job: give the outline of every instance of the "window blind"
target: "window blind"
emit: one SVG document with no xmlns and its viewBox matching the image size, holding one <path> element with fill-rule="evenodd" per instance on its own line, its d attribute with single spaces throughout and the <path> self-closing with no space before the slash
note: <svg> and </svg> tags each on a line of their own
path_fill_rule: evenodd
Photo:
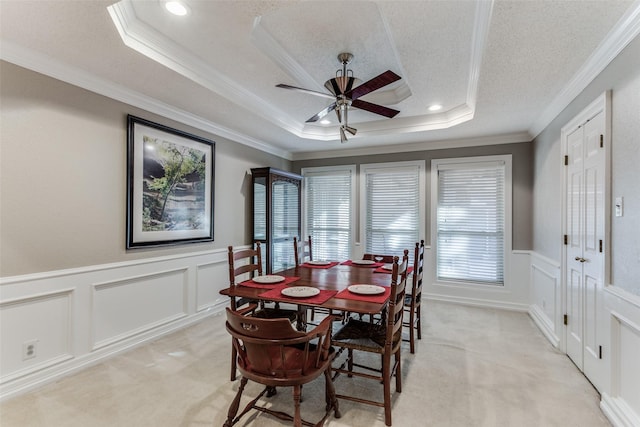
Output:
<svg viewBox="0 0 640 427">
<path fill-rule="evenodd" d="M 311 234 L 313 255 L 314 259 L 345 260 L 351 257 L 352 225 L 352 171 L 343 169 L 318 172 L 305 172 L 304 178 L 305 192 L 305 228 L 307 235 L 301 237 L 305 239 Z"/>
<path fill-rule="evenodd" d="M 452 280 L 504 285 L 505 193 L 505 173 L 503 164 L 494 162 L 484 166 L 473 164 L 444 165 L 438 168 L 438 200 L 436 217 L 437 231 L 437 276 L 439 280 Z"/>
<path fill-rule="evenodd" d="M 365 246 L 366 252 L 371 253 L 402 256 L 404 249 L 408 249 L 411 258 L 415 244 L 419 240 L 420 226 L 420 171 L 418 166 L 412 165 L 386 168 L 373 168 L 364 170 L 366 183 L 365 224 L 366 242 Z"/>
</svg>

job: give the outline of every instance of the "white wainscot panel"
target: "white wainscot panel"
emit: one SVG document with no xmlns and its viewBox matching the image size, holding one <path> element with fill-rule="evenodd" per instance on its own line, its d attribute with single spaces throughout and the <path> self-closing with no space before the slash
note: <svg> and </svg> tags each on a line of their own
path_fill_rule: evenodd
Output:
<svg viewBox="0 0 640 427">
<path fill-rule="evenodd" d="M 619 394 L 631 408 L 635 410 L 636 414 L 640 414 L 640 330 L 638 325 L 628 325 L 620 322 L 619 343 L 620 343 L 619 352 L 619 356 L 620 372 L 626 373 L 620 376 L 619 381 Z"/>
<path fill-rule="evenodd" d="M 26 374 L 61 362 L 72 358 L 71 340 L 72 332 L 71 313 L 73 289 L 68 289 L 49 293 L 29 296 L 3 302 L 0 306 L 0 334 L 2 338 L 2 344 L 0 352 L 0 362 L 3 374 L 0 383 L 5 383 L 21 377 Z M 27 350 L 28 345 L 33 352 Z"/>
<path fill-rule="evenodd" d="M 219 291 L 228 287 L 228 264 L 226 260 L 197 265 L 197 299 L 196 303 L 198 312 L 214 306 L 227 304 L 228 297 L 221 295 Z"/>
<path fill-rule="evenodd" d="M 619 427 L 631 427 L 640 426 L 640 297 L 633 295 L 613 286 L 606 286 L 605 291 L 605 304 L 610 317 L 611 341 L 611 379 L 610 390 L 602 395 L 601 407 L 614 426 Z"/>
<path fill-rule="evenodd" d="M 105 283 L 95 284 L 93 292 L 93 350 L 97 349 L 181 318 L 187 316 L 187 291 L 188 279 L 187 268 L 159 272 Z"/>
<path fill-rule="evenodd" d="M 561 290 L 559 277 L 560 273 L 559 267 L 556 265 L 534 256 L 531 265 L 531 301 L 530 314 L 540 329 L 547 338 L 554 346 L 558 347 L 560 340 L 560 320 L 562 316 L 562 311 L 560 294 Z"/>
</svg>

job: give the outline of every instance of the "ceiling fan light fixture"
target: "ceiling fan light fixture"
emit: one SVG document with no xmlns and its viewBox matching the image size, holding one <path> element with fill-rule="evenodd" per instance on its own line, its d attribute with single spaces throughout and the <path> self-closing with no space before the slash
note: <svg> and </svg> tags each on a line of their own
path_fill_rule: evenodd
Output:
<svg viewBox="0 0 640 427">
<path fill-rule="evenodd" d="M 339 129 L 340 135 L 340 139 L 341 143 L 343 143 L 347 142 L 347 138 L 345 133 L 344 126 L 341 126 Z"/>
<path fill-rule="evenodd" d="M 352 135 L 355 136 L 357 132 L 357 128 L 356 130 L 355 128 L 345 125 L 341 127 Z"/>
</svg>

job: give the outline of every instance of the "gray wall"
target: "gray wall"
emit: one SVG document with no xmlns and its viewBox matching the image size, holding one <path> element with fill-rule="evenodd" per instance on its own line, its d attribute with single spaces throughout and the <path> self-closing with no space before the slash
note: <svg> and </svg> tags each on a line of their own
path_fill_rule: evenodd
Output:
<svg viewBox="0 0 640 427">
<path fill-rule="evenodd" d="M 612 212 L 611 237 L 611 283 L 640 296 L 640 205 L 640 38 L 636 37 L 623 51 L 534 141 L 534 181 L 533 248 L 537 253 L 560 262 L 562 246 L 560 239 L 562 227 L 561 208 L 561 197 L 562 169 L 560 162 L 561 150 L 560 131 L 563 126 L 606 90 L 612 89 L 612 197 L 624 196 L 624 217 L 615 217 Z"/>
<path fill-rule="evenodd" d="M 513 168 L 513 240 L 512 244 L 514 250 L 528 250 L 532 248 L 532 187 L 533 183 L 532 156 L 532 144 L 524 143 L 508 144 L 450 149 L 429 150 L 414 152 L 362 156 L 339 158 L 306 160 L 293 162 L 293 171 L 300 173 L 301 168 L 336 165 L 378 163 L 387 162 L 417 160 L 425 160 L 427 180 L 426 184 L 427 198 L 425 231 L 426 229 L 426 242 L 430 242 L 431 233 L 429 229 L 430 219 L 430 172 L 431 160 L 436 159 L 493 155 L 512 154 Z"/>
<path fill-rule="evenodd" d="M 221 138 L 5 62 L 0 62 L 1 131 L 0 136 L 0 273 L 2 277 L 206 250 L 250 243 L 249 221 L 250 181 L 246 172 L 252 167 L 271 166 L 287 170 L 291 167 L 289 161 Z M 214 242 L 153 249 L 125 250 L 126 201 L 126 114 L 132 114 L 213 140 L 216 146 Z"/>
</svg>

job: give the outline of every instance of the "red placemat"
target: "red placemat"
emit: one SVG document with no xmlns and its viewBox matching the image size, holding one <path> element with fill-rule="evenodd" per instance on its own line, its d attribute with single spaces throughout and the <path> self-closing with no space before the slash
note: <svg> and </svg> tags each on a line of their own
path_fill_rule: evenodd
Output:
<svg viewBox="0 0 640 427">
<path fill-rule="evenodd" d="M 391 274 L 392 272 L 392 270 L 386 269 L 384 267 L 380 267 L 375 270 L 374 269 L 374 273 L 384 273 Z M 408 267 L 407 272 L 407 274 L 411 274 L 413 270 L 413 267 Z"/>
<path fill-rule="evenodd" d="M 283 285 L 287 285 L 300 279 L 300 277 L 285 277 L 284 281 L 276 283 L 266 284 L 254 282 L 253 280 L 249 280 L 239 283 L 239 285 L 249 287 L 265 289 L 272 289 Z"/>
<path fill-rule="evenodd" d="M 348 288 L 341 291 L 334 297 L 339 298 L 346 299 L 378 303 L 383 303 L 390 297 L 391 288 L 385 286 L 385 292 L 381 294 L 375 295 L 369 295 L 357 294 L 352 292 L 348 290 Z"/>
<path fill-rule="evenodd" d="M 339 264 L 339 262 L 331 262 L 330 264 L 324 265 L 317 265 L 306 263 L 302 264 L 302 267 L 309 268 L 328 269 L 335 266 Z"/>
<path fill-rule="evenodd" d="M 264 292 L 260 294 L 260 297 L 266 299 L 273 301 L 279 301 L 298 304 L 322 304 L 337 294 L 337 291 L 331 290 L 320 290 L 319 294 L 314 296 L 302 298 L 296 297 L 289 297 L 281 294 L 282 289 L 290 287 L 286 285 L 282 285 Z"/>
<path fill-rule="evenodd" d="M 343 262 L 342 261 L 341 265 L 348 265 L 357 267 L 370 268 L 376 268 L 384 266 L 384 263 L 363 264 L 358 264 L 354 263 L 350 260 L 347 261 Z"/>
</svg>

